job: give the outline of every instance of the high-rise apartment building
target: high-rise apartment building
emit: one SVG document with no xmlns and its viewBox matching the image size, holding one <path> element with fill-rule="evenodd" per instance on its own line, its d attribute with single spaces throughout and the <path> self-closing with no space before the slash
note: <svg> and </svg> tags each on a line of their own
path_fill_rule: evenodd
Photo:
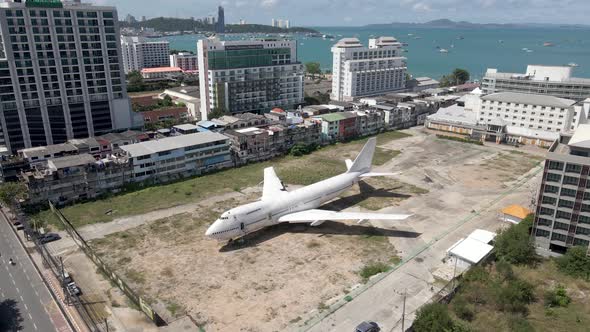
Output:
<svg viewBox="0 0 590 332">
<path fill-rule="evenodd" d="M 562 136 L 561 141 L 553 145 L 548 153 L 537 202 L 536 213 L 533 230 L 536 246 L 544 250 L 562 253 L 572 246 L 581 246 L 588 247 L 590 243 L 590 124 L 579 125 L 572 137 Z"/>
<path fill-rule="evenodd" d="M 245 41 L 220 41 L 217 37 L 198 41 L 199 74 L 201 101 L 201 110 L 204 119 L 212 109 L 219 109 L 234 113 L 254 112 L 261 113 L 268 111 L 275 107 L 290 108 L 303 102 L 304 98 L 303 85 L 303 66 L 297 59 L 296 41 L 271 39 L 264 39 Z"/>
<path fill-rule="evenodd" d="M 218 17 L 215 31 L 218 33 L 225 33 L 225 27 L 224 8 L 221 6 L 219 6 L 218 9 Z"/>
<path fill-rule="evenodd" d="M 498 72 L 497 69 L 488 69 L 481 83 L 481 88 L 484 94 L 507 91 L 525 93 L 550 95 L 561 98 L 573 99 L 579 101 L 590 97 L 590 79 L 571 77 L 573 67 L 567 66 L 556 66 L 528 65 L 525 74 L 517 73 L 506 73 Z"/>
<path fill-rule="evenodd" d="M 331 99 L 337 101 L 351 101 L 356 97 L 372 95 L 404 89 L 406 84 L 406 58 L 401 56 L 401 44 L 394 37 L 381 37 L 369 40 L 369 47 L 364 47 L 357 38 L 343 38 L 332 47 L 333 59 L 333 70 Z"/>
<path fill-rule="evenodd" d="M 120 36 L 122 55 L 125 73 L 126 74 L 132 71 L 140 71 L 145 68 L 166 67 L 169 65 L 169 58 L 170 50 L 168 41 L 148 41 L 145 37 L 131 36 Z"/>
<path fill-rule="evenodd" d="M 22 148 L 61 143 L 72 138 L 83 138 L 134 126 L 134 120 L 126 90 L 119 40 L 119 31 L 117 11 L 114 7 L 94 6 L 76 1 L 9 1 L 0 3 L 0 110 L 0 141 L 12 152 Z"/>
</svg>

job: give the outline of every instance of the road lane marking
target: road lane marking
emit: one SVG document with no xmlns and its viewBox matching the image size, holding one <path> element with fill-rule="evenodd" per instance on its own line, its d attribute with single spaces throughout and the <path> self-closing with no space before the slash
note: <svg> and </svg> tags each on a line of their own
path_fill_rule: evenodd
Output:
<svg viewBox="0 0 590 332">
<path fill-rule="evenodd" d="M 16 285 L 14 279 L 11 279 L 12 283 L 15 285 Z"/>
<path fill-rule="evenodd" d="M 29 316 L 31 320 L 33 320 L 32 316 L 29 312 L 28 315 Z"/>
<path fill-rule="evenodd" d="M 23 303 L 24 303 L 24 300 L 21 294 L 20 298 Z"/>
<path fill-rule="evenodd" d="M 24 306 L 27 311 L 29 310 L 27 305 L 25 302 Z M 21 298 L 22 298 L 22 297 L 21 296 Z"/>
<path fill-rule="evenodd" d="M 35 323 L 33 323 L 33 326 L 35 330 L 39 330 L 38 329 Z"/>
</svg>

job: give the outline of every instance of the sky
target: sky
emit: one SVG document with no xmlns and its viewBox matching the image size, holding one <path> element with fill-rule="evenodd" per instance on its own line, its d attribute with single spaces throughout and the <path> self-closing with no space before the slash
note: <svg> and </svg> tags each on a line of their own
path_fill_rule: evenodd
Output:
<svg viewBox="0 0 590 332">
<path fill-rule="evenodd" d="M 216 14 L 218 5 L 224 6 L 226 23 L 234 23 L 244 18 L 248 23 L 270 24 L 272 18 L 289 19 L 292 26 L 358 26 L 375 23 L 406 22 L 424 22 L 435 19 L 447 18 L 454 20 L 463 20 L 478 23 L 551 23 L 588 24 L 588 13 L 590 13 L 590 0 L 174 0 L 170 1 L 154 0 L 85 0 L 98 4 L 116 5 L 121 19 L 130 13 L 139 19 L 142 15 L 148 18 L 164 16 L 184 18 L 193 17 L 198 18 Z"/>
</svg>

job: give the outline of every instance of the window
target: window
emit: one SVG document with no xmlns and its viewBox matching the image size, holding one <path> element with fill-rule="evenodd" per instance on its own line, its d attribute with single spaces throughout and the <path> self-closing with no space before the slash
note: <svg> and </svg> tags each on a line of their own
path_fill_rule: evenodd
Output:
<svg viewBox="0 0 590 332">
<path fill-rule="evenodd" d="M 575 185 L 577 186 L 579 182 L 579 179 L 575 177 L 568 176 L 564 176 L 563 183 L 564 184 Z"/>
<path fill-rule="evenodd" d="M 547 185 L 546 184 L 544 192 L 547 193 L 556 193 L 560 190 L 559 189 L 557 186 Z"/>
<path fill-rule="evenodd" d="M 551 227 L 552 225 L 552 221 L 548 219 L 542 218 L 538 218 L 538 225 L 543 226 L 547 226 Z"/>
<path fill-rule="evenodd" d="M 553 233 L 551 239 L 552 240 L 560 241 L 565 242 L 566 238 L 566 236 L 562 234 L 557 233 Z"/>
<path fill-rule="evenodd" d="M 561 207 L 572 208 L 574 207 L 574 202 L 572 201 L 561 199 L 559 201 L 559 205 L 557 206 Z"/>
<path fill-rule="evenodd" d="M 553 173 L 549 173 L 547 174 L 547 178 L 546 180 L 550 182 L 557 182 L 557 183 L 561 182 L 561 175 Z"/>
<path fill-rule="evenodd" d="M 545 230 L 539 229 L 537 229 L 536 234 L 537 237 L 542 237 L 549 238 L 550 232 Z"/>
<path fill-rule="evenodd" d="M 542 200 L 542 204 L 544 204 L 555 205 L 555 204 L 557 200 L 556 198 L 545 196 L 543 196 Z"/>
<path fill-rule="evenodd" d="M 576 246 L 584 246 L 586 247 L 590 245 L 590 241 L 585 240 L 577 238 L 574 238 L 574 240 L 573 244 Z"/>
<path fill-rule="evenodd" d="M 554 210 L 549 208 L 541 207 L 540 211 L 540 215 L 544 215 L 553 216 L 554 212 Z"/>
<path fill-rule="evenodd" d="M 575 233 L 578 234 L 586 235 L 590 235 L 590 229 L 588 228 L 580 227 L 578 226 Z"/>
<path fill-rule="evenodd" d="M 566 212 L 559 210 L 558 209 L 556 216 L 556 218 L 560 218 L 568 220 L 572 219 L 571 218 L 571 213 Z"/>
<path fill-rule="evenodd" d="M 556 221 L 554 224 L 554 229 L 565 230 L 567 231 L 569 229 L 569 225 L 564 223 L 558 222 Z"/>
<path fill-rule="evenodd" d="M 573 164 L 568 163 L 566 167 L 566 172 L 575 173 L 579 174 L 581 172 L 582 168 L 582 166 L 581 165 Z"/>
<path fill-rule="evenodd" d="M 562 188 L 561 191 L 561 196 L 575 197 L 577 192 L 576 191 L 576 190 L 569 189 L 565 188 Z"/>
<path fill-rule="evenodd" d="M 555 161 L 549 161 L 549 169 L 554 170 L 558 170 L 563 171 L 564 165 L 564 163 Z"/>
</svg>

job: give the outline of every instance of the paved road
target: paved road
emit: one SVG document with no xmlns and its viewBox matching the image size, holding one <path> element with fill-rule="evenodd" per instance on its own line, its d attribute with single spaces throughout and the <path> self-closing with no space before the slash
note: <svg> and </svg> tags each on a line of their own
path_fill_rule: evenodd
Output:
<svg viewBox="0 0 590 332">
<path fill-rule="evenodd" d="M 57 306 L 26 253 L 11 229 L 11 225 L 5 220 L 4 216 L 0 214 L 0 314 L 0 321 L 7 322 L 13 326 L 20 326 L 21 331 L 46 331 L 50 332 L 57 331 L 50 317 L 51 313 L 56 314 Z M 7 263 L 11 257 L 17 264 L 12 266 Z"/>
</svg>

